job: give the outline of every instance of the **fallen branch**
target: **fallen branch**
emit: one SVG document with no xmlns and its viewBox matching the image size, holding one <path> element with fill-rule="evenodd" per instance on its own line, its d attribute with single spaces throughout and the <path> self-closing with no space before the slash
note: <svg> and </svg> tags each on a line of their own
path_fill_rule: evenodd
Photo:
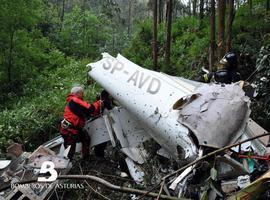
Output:
<svg viewBox="0 0 270 200">
<path fill-rule="evenodd" d="M 270 135 L 269 131 L 268 133 L 260 134 L 262 135 L 255 136 L 251 138 L 249 138 L 243 141 L 230 145 L 227 146 L 212 152 L 188 164 L 173 172 L 165 176 L 161 179 L 162 181 L 153 187 L 154 189 L 156 188 L 164 181 L 168 178 L 180 172 L 181 172 L 187 168 L 211 156 L 215 155 L 233 147 L 240 145 L 249 141 L 255 140 L 255 139 L 269 135 Z M 146 193 L 150 193 L 151 190 Z"/>
<path fill-rule="evenodd" d="M 158 195 L 157 193 L 153 193 L 148 191 L 135 189 L 126 187 L 120 186 L 115 185 L 105 180 L 95 176 L 87 175 L 61 175 L 56 179 L 60 179 L 81 180 L 91 180 L 98 183 L 103 185 L 113 190 L 122 192 L 127 193 L 135 194 L 139 194 L 152 197 L 158 197 Z M 162 199 L 173 200 L 188 200 L 190 199 L 173 197 L 165 195 L 160 195 L 161 200 Z M 16 185 L 28 184 L 37 182 L 37 178 L 29 180 L 26 181 L 16 182 Z M 11 185 L 2 188 L 0 192 L 5 190 L 11 188 Z"/>
<path fill-rule="evenodd" d="M 87 180 L 84 180 L 84 181 L 88 186 L 91 190 L 102 197 L 107 200 L 111 200 L 110 199 L 102 194 L 96 190 L 89 184 Z M 80 163 L 79 162 L 79 166 L 81 173 L 81 175 L 83 175 L 83 171 Z"/>
<path fill-rule="evenodd" d="M 157 198 L 155 199 L 158 200 L 159 200 L 161 194 L 165 183 L 165 180 L 163 180 L 161 184 L 160 190 Z"/>
<path fill-rule="evenodd" d="M 256 136 L 253 137 L 237 143 L 230 145 L 224 147 L 203 156 L 200 158 L 190 163 L 175 171 L 170 174 L 167 175 L 162 178 L 162 180 L 164 180 L 178 173 L 195 164 L 207 158 L 220 153 L 226 150 L 236 146 L 240 145 L 249 141 L 255 140 L 255 139 L 269 135 L 270 135 L 270 133 L 266 133 Z M 159 184 L 160 186 L 160 183 Z"/>
<path fill-rule="evenodd" d="M 111 200 L 110 199 L 97 191 L 85 180 L 84 181 L 92 191 L 96 193 L 102 197 L 107 200 Z"/>
<path fill-rule="evenodd" d="M 157 185 L 156 185 L 149 190 L 141 196 L 138 200 L 141 200 L 151 192 L 156 189 L 159 185 L 160 183 Z"/>
<path fill-rule="evenodd" d="M 87 180 L 91 180 L 99 183 L 111 189 L 116 191 L 120 191 L 125 193 L 140 194 L 147 194 L 147 196 L 155 197 L 159 197 L 157 193 L 151 193 L 153 192 L 147 193 L 147 192 L 147 191 L 130 188 L 126 187 L 120 186 L 115 185 L 105 180 L 95 176 L 87 175 L 62 175 L 58 176 L 58 179 L 64 179 Z M 180 198 L 172 197 L 165 195 L 160 195 L 160 198 L 164 199 L 173 200 L 188 200 L 185 198 Z"/>
</svg>

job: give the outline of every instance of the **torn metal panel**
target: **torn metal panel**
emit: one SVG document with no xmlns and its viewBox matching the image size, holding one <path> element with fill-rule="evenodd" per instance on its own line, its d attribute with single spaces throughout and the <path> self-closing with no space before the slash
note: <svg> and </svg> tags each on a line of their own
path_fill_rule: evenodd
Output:
<svg viewBox="0 0 270 200">
<path fill-rule="evenodd" d="M 245 175 L 249 174 L 241 163 L 231 158 L 227 155 L 223 155 L 225 156 L 217 156 L 216 159 L 218 174 L 218 179 L 221 180 L 225 179 L 229 179 L 237 177 L 241 175 Z"/>
<path fill-rule="evenodd" d="M 54 163 L 55 165 L 55 169 L 66 169 L 68 167 L 69 161 L 68 159 L 53 155 L 54 156 L 48 155 L 50 156 L 41 156 L 37 157 L 32 161 L 27 164 L 27 166 L 35 168 L 41 168 L 42 164 L 46 161 L 50 161 Z"/>
<path fill-rule="evenodd" d="M 144 179 L 143 176 L 144 178 L 144 173 L 142 169 L 138 166 L 140 165 L 136 165 L 130 158 L 126 158 L 125 160 L 127 164 L 130 174 L 133 179 L 134 180 L 138 183 L 142 183 Z"/>
<path fill-rule="evenodd" d="M 104 120 L 109 136 L 113 147 L 116 147 L 116 143 L 115 138 L 113 131 L 112 124 L 112 120 L 108 114 L 104 115 L 103 116 Z"/>
<path fill-rule="evenodd" d="M 112 127 L 118 141 L 119 141 L 122 148 L 121 151 L 134 161 L 141 164 L 145 161 L 145 158 L 147 154 L 145 150 L 143 148 L 143 142 L 150 139 L 149 135 L 146 132 L 137 120 L 132 117 L 126 109 L 119 107 L 118 108 L 114 108 L 109 114 L 113 122 Z"/>
<path fill-rule="evenodd" d="M 91 138 L 90 147 L 106 142 L 111 140 L 110 139 L 107 128 L 105 123 L 104 118 L 100 117 L 92 121 L 88 121 L 85 126 L 84 129 L 86 130 L 90 137 Z"/>
<path fill-rule="evenodd" d="M 179 112 L 179 122 L 187 126 L 195 134 L 198 139 L 200 145 L 208 146 L 217 148 L 221 148 L 229 144 L 235 137 L 240 135 L 245 127 L 247 119 L 250 113 L 249 104 L 249 99 L 245 95 L 241 88 L 237 84 L 225 85 L 218 85 L 206 85 L 199 88 L 196 92 L 200 94 L 197 98 L 192 101 L 187 105 L 184 106 Z"/>
<path fill-rule="evenodd" d="M 250 142 L 246 142 L 248 143 L 241 145 L 241 149 L 240 150 L 247 152 L 250 151 L 254 151 L 257 155 L 264 156 L 266 152 L 266 147 L 257 139 Z M 248 132 L 244 132 L 242 136 L 238 139 L 238 141 L 242 141 L 247 139 L 251 137 Z M 235 147 L 231 149 L 237 152 L 240 153 L 239 151 L 239 146 Z"/>
<path fill-rule="evenodd" d="M 241 150 L 244 151 L 253 151 L 257 154 L 261 156 L 264 156 L 266 152 L 266 146 L 268 145 L 269 137 L 270 136 L 264 136 L 266 137 L 259 138 L 257 139 L 241 145 Z M 250 118 L 249 119 L 245 128 L 242 135 L 238 139 L 238 141 L 242 141 L 249 138 L 266 133 L 268 132 L 261 127 L 254 121 Z M 239 146 L 235 147 L 231 149 L 237 152 L 239 151 Z"/>
<path fill-rule="evenodd" d="M 111 112 L 111 118 L 112 118 L 114 122 L 113 127 L 114 125 L 114 130 L 117 137 L 120 141 L 121 145 L 123 148 L 128 147 L 141 147 L 143 142 L 150 139 L 151 138 L 148 134 L 145 129 L 140 122 L 139 120 L 134 117 L 125 109 L 121 107 L 117 107 L 119 108 L 114 108 Z"/>
<path fill-rule="evenodd" d="M 145 149 L 141 148 L 134 148 L 130 147 L 132 148 L 122 148 L 121 151 L 134 161 L 140 164 L 143 164 L 145 161 L 147 157 L 147 151 L 146 153 Z"/>
<path fill-rule="evenodd" d="M 267 131 L 260 126 L 253 120 L 250 117 L 249 120 L 248 120 L 246 129 L 247 133 L 249 133 L 251 137 L 252 137 L 263 134 L 267 133 Z M 269 136 L 266 136 L 258 138 L 259 141 L 265 146 L 267 146 L 269 141 Z"/>
<path fill-rule="evenodd" d="M 177 121 L 177 111 L 172 110 L 173 104 L 180 98 L 192 93 L 192 90 L 187 87 L 181 87 L 180 84 L 167 75 L 142 68 L 128 60 L 119 54 L 116 59 L 108 54 L 103 54 L 103 59 L 95 63 L 92 63 L 88 65 L 91 69 L 89 75 L 94 79 L 105 89 L 130 113 L 135 117 L 142 126 L 150 130 L 146 130 L 166 151 L 170 152 L 173 158 L 180 162 L 184 159 L 194 160 L 197 155 L 197 149 L 189 135 L 189 132 L 187 128 Z M 182 81 L 184 86 L 189 84 L 187 82 Z"/>
<path fill-rule="evenodd" d="M 42 145 L 46 148 L 52 149 L 53 150 L 55 148 L 59 148 L 63 142 L 63 139 L 61 135 L 58 136 L 47 142 Z"/>
<path fill-rule="evenodd" d="M 4 198 L 8 200 L 21 199 L 25 199 L 38 200 L 47 199 L 50 194 L 54 191 L 54 188 L 58 181 L 47 183 L 38 182 L 32 183 L 27 184 L 27 186 L 19 184 L 15 184 L 18 182 L 31 180 L 35 178 L 39 175 L 42 164 L 46 161 L 51 161 L 54 163 L 54 167 L 58 172 L 58 174 L 66 174 L 71 169 L 72 165 L 68 158 L 64 158 L 61 156 L 56 156 L 56 152 L 53 151 L 41 145 L 32 153 L 23 152 L 19 157 L 11 161 L 7 169 L 2 173 L 0 178 L 1 180 L 0 189 L 6 187 L 11 184 L 12 185 L 11 190 L 6 190 L 1 194 Z M 53 141 L 57 141 L 59 138 L 55 138 L 44 145 L 56 147 L 58 150 L 59 143 Z"/>
<path fill-rule="evenodd" d="M 43 156 L 55 155 L 55 152 L 41 145 L 41 146 L 38 147 L 31 155 L 28 159 L 29 164 L 30 163 L 34 161 L 35 159 L 40 157 Z"/>
</svg>

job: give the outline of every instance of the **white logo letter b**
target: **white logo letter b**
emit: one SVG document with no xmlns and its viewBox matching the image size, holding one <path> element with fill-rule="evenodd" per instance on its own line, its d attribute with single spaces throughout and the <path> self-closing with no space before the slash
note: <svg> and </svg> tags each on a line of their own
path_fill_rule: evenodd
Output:
<svg viewBox="0 0 270 200">
<path fill-rule="evenodd" d="M 55 166 L 53 162 L 49 161 L 45 161 L 44 163 L 43 161 L 40 171 L 40 173 L 45 173 L 49 172 L 51 175 L 51 176 L 47 178 L 45 177 L 38 177 L 38 182 L 51 182 L 56 180 L 57 178 L 58 173 L 57 172 L 54 168 Z"/>
</svg>

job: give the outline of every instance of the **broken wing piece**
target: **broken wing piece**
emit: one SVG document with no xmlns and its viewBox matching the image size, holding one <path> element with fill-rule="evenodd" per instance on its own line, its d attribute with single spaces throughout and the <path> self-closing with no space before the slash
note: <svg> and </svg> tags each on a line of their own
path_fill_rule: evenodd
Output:
<svg viewBox="0 0 270 200">
<path fill-rule="evenodd" d="M 217 148 L 221 148 L 231 143 L 233 139 L 238 137 L 243 131 L 245 127 L 250 113 L 249 104 L 250 102 L 248 97 L 246 97 L 243 91 L 237 84 L 225 85 L 220 85 L 215 84 L 211 85 L 205 85 L 198 89 L 196 92 L 200 94 L 197 98 L 184 105 L 179 112 L 179 122 L 186 126 L 195 134 L 198 139 L 200 145 L 208 146 Z"/>
</svg>

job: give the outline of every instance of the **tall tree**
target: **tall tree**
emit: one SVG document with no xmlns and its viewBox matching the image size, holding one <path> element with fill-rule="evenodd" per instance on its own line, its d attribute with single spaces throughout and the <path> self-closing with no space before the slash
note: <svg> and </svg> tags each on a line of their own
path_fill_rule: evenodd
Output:
<svg viewBox="0 0 270 200">
<path fill-rule="evenodd" d="M 226 1 L 224 0 L 218 0 L 218 58 L 221 59 L 225 52 L 224 36 L 225 30 L 225 19 Z"/>
<path fill-rule="evenodd" d="M 30 38 L 29 34 L 35 29 L 36 24 L 40 21 L 42 12 L 41 8 L 42 4 L 36 0 L 19 0 L 17 1 L 3 1 L 1 5 L 0 12 L 0 18 L 2 23 L 0 23 L 0 38 L 1 50 L 0 54 L 2 57 L 4 66 L 2 70 L 0 67 L 0 73 L 6 74 L 6 80 L 8 84 L 15 80 L 19 80 L 24 75 L 19 73 L 26 71 L 26 68 L 22 69 L 23 66 L 27 66 L 26 62 L 25 64 L 20 63 L 19 64 L 20 60 L 24 59 L 23 52 L 20 50 L 24 48 L 28 50 L 28 49 L 31 44 L 25 44 Z"/>
<path fill-rule="evenodd" d="M 266 10 L 269 11 L 270 9 L 270 0 L 266 0 Z"/>
<path fill-rule="evenodd" d="M 131 28 L 131 12 L 132 0 L 129 0 L 128 5 L 128 28 L 127 33 L 128 31 L 128 36 L 130 36 Z"/>
<path fill-rule="evenodd" d="M 200 0 L 200 8 L 199 15 L 200 23 L 200 27 L 202 25 L 202 21 L 204 16 L 204 2 L 205 4 L 204 0 Z"/>
<path fill-rule="evenodd" d="M 164 15 L 163 17 L 164 9 L 164 0 L 159 0 L 158 3 L 158 22 L 159 24 L 163 21 Z"/>
<path fill-rule="evenodd" d="M 193 16 L 196 16 L 196 12 L 197 4 L 197 0 L 193 0 Z"/>
<path fill-rule="evenodd" d="M 62 0 L 62 8 L 61 15 L 60 18 L 62 24 L 64 20 L 65 10 L 65 0 Z"/>
<path fill-rule="evenodd" d="M 226 52 L 231 51 L 232 39 L 232 26 L 235 14 L 234 7 L 234 0 L 229 0 L 229 12 L 227 22 L 227 32 L 226 36 L 227 34 L 226 45 Z"/>
<path fill-rule="evenodd" d="M 215 59 L 215 0 L 211 0 L 211 8 L 210 25 L 210 45 L 209 62 L 209 70 L 212 71 L 214 65 Z"/>
<path fill-rule="evenodd" d="M 157 71 L 158 70 L 157 61 L 157 0 L 153 0 L 153 37 L 152 48 L 153 64 L 153 69 Z"/>
<path fill-rule="evenodd" d="M 190 17 L 192 13 L 191 9 L 192 11 L 192 2 L 191 1 L 193 0 L 189 0 L 188 3 L 188 14 Z"/>
<path fill-rule="evenodd" d="M 14 40 L 15 28 L 12 27 L 10 30 L 9 35 L 9 47 L 8 58 L 7 73 L 7 81 L 10 82 L 12 81 L 11 76 L 12 64 L 13 60 L 13 56 Z"/>
<path fill-rule="evenodd" d="M 253 3 L 252 0 L 248 0 L 248 1 L 250 12 L 252 12 Z"/>
<path fill-rule="evenodd" d="M 171 34 L 172 18 L 172 8 L 173 0 L 167 0 L 167 8 L 168 12 L 167 25 L 167 29 L 166 33 L 167 35 L 166 39 L 165 56 L 165 63 L 168 68 L 170 64 L 170 60 L 171 44 Z"/>
</svg>

